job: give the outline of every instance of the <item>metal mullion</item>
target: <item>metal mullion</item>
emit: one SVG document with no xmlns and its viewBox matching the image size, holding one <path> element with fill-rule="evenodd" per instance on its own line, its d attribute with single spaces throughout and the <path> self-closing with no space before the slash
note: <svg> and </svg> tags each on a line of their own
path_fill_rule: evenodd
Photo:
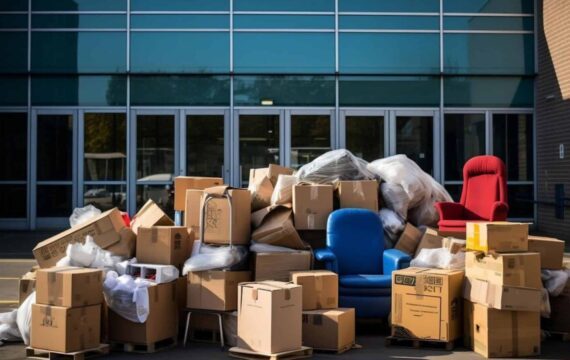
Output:
<svg viewBox="0 0 570 360">
<path fill-rule="evenodd" d="M 114 186 L 123 185 L 127 185 L 127 181 L 125 180 L 91 180 L 87 181 L 84 181 L 84 186 L 101 185 L 110 185 Z"/>
<path fill-rule="evenodd" d="M 131 21 L 131 0 L 127 0 L 126 27 L 126 73 L 129 74 L 130 72 L 130 48 Z M 130 103 L 129 99 L 126 100 Z M 129 82 L 129 79 L 127 79 L 127 82 Z"/>
<path fill-rule="evenodd" d="M 28 215 L 29 213 L 30 230 L 35 230 L 36 226 L 36 217 L 37 213 L 36 209 L 37 205 L 37 137 L 37 110 L 32 110 L 29 116 L 29 131 L 28 129 L 29 137 L 28 151 L 29 171 L 29 198 L 28 205 L 29 203 Z"/>
<path fill-rule="evenodd" d="M 339 15 L 344 16 L 439 16 L 439 13 L 435 12 L 339 12 Z"/>
<path fill-rule="evenodd" d="M 238 15 L 299 15 L 306 16 L 304 15 L 311 16 L 328 16 L 335 15 L 335 12 L 328 12 L 320 11 L 322 12 L 300 11 L 233 11 L 233 14 Z"/>
<path fill-rule="evenodd" d="M 24 28 L 2 28 L 4 29 L 0 29 L 0 32 L 28 32 L 28 29 Z"/>
<path fill-rule="evenodd" d="M 443 16 L 458 17 L 534 17 L 534 14 L 522 13 L 443 13 Z"/>
<path fill-rule="evenodd" d="M 291 122 L 292 122 L 291 115 L 291 110 L 282 110 L 280 113 L 280 126 L 282 129 L 282 135 L 280 141 L 280 161 L 282 166 L 290 167 L 291 163 L 291 153 L 292 141 Z"/>
<path fill-rule="evenodd" d="M 37 185 L 57 186 L 64 186 L 73 185 L 73 180 L 39 180 L 35 182 L 37 183 Z"/>
<path fill-rule="evenodd" d="M 130 11 L 130 14 L 135 15 L 226 15 L 230 14 L 230 11 L 143 11 L 140 10 L 136 11 Z"/>
<path fill-rule="evenodd" d="M 63 10 L 59 11 L 31 11 L 31 14 L 38 15 L 122 15 L 127 13 L 127 11 L 66 11 Z"/>
<path fill-rule="evenodd" d="M 0 15 L 26 15 L 30 12 L 28 11 L 0 11 Z"/>
<path fill-rule="evenodd" d="M 23 185 L 27 184 L 27 180 L 0 180 L 0 185 Z"/>
<path fill-rule="evenodd" d="M 84 171 L 85 133 L 85 110 L 78 110 L 78 119 L 77 140 L 78 144 L 77 149 L 77 172 L 76 170 L 77 176 L 77 206 L 81 208 L 84 204 L 83 192 L 84 186 L 84 177 L 85 179 Z"/>
<path fill-rule="evenodd" d="M 233 32 L 240 32 L 244 33 L 249 32 L 255 32 L 276 33 L 333 33 L 336 31 L 333 29 L 293 29 L 289 28 L 279 29 L 265 29 L 261 28 L 259 29 L 234 29 Z"/>
<path fill-rule="evenodd" d="M 228 32 L 230 31 L 229 27 L 228 29 L 220 28 L 197 28 L 193 29 L 183 28 L 177 29 L 179 28 L 137 28 L 135 29 L 130 29 L 131 32 Z"/>
<path fill-rule="evenodd" d="M 188 110 L 180 109 L 179 132 L 178 137 L 180 142 L 179 145 L 180 156 L 179 157 L 179 176 L 184 176 L 188 174 L 187 169 L 187 162 L 188 146 L 187 142 L 188 124 L 188 116 L 193 114 Z"/>
<path fill-rule="evenodd" d="M 509 35 L 510 34 L 514 35 L 523 34 L 534 34 L 534 31 L 528 30 L 443 30 L 443 33 L 448 34 L 505 34 Z"/>
<path fill-rule="evenodd" d="M 338 31 L 340 32 L 338 33 L 423 33 L 434 34 L 439 33 L 439 30 L 430 30 L 408 29 L 342 29 Z"/>
<path fill-rule="evenodd" d="M 31 230 L 35 230 L 35 218 L 36 214 L 35 209 L 36 199 L 35 201 L 36 193 L 35 185 L 33 182 L 33 178 L 35 181 L 35 169 L 33 173 L 32 172 L 35 164 L 35 160 L 33 154 L 36 147 L 35 145 L 34 128 L 33 130 L 34 123 L 31 100 L 31 77 L 29 74 L 31 71 L 31 18 L 32 0 L 28 0 L 28 11 L 26 11 L 28 20 L 27 27 L 27 69 L 28 73 L 27 78 L 27 160 L 27 186 L 26 193 L 27 197 L 26 201 L 27 228 Z"/>
<path fill-rule="evenodd" d="M 34 32 L 122 32 L 126 31 L 126 28 L 35 28 L 30 31 Z"/>
</svg>

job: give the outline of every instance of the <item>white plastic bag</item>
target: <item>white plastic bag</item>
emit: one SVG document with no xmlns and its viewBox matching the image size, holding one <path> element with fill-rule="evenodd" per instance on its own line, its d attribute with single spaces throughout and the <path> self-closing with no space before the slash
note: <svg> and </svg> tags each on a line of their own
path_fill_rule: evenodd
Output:
<svg viewBox="0 0 570 360">
<path fill-rule="evenodd" d="M 88 205 L 81 208 L 75 208 L 72 214 L 69 219 L 71 227 L 84 223 L 95 217 L 99 216 L 101 213 L 101 211 L 92 205 Z"/>
<path fill-rule="evenodd" d="M 66 256 L 57 262 L 56 266 L 75 266 L 111 270 L 115 270 L 117 265 L 122 261 L 122 257 L 116 256 L 110 252 L 101 248 L 96 244 L 91 236 L 87 235 L 84 243 L 77 242 L 69 244 L 66 250 Z"/>
<path fill-rule="evenodd" d="M 17 325 L 23 341 L 28 346 L 30 342 L 30 329 L 31 325 L 32 305 L 36 303 L 36 291 L 32 292 L 20 306 L 17 311 Z"/>
<path fill-rule="evenodd" d="M 409 266 L 416 267 L 448 269 L 465 269 L 465 252 L 459 252 L 453 255 L 447 248 L 436 248 L 430 249 L 424 248 L 419 253 L 411 262 Z"/>
<path fill-rule="evenodd" d="M 119 276 L 115 271 L 109 271 L 106 275 L 103 286 L 105 299 L 109 307 L 120 316 L 130 321 L 138 323 L 145 323 L 149 314 L 149 303 L 148 288 L 153 283 L 139 278 L 135 279 L 129 275 L 125 275 Z"/>
<path fill-rule="evenodd" d="M 408 209 L 409 205 L 409 198 L 407 193 L 406 193 L 401 185 L 397 184 L 382 182 L 380 188 L 383 201 L 385 207 L 392 210 L 402 218 L 405 219 L 407 218 Z"/>
<path fill-rule="evenodd" d="M 541 276 L 545 287 L 548 291 L 550 296 L 555 297 L 560 295 L 564 289 L 569 279 L 570 275 L 570 268 L 565 270 L 541 270 Z"/>
<path fill-rule="evenodd" d="M 300 250 L 285 247 L 272 245 L 254 242 L 252 240 L 252 243 L 249 248 L 251 252 L 258 253 L 264 253 L 285 252 L 297 252 Z"/>
<path fill-rule="evenodd" d="M 342 180 L 367 180 L 375 178 L 374 174 L 367 170 L 367 162 L 364 160 L 355 156 L 349 151 L 345 149 L 340 149 L 329 151 L 303 166 L 299 170 L 296 174 L 299 180 L 309 182 L 330 184 Z"/>
<path fill-rule="evenodd" d="M 0 345 L 5 341 L 19 341 L 22 339 L 17 323 L 17 308 L 9 312 L 0 313 Z"/>
<path fill-rule="evenodd" d="M 201 271 L 216 269 L 221 269 L 230 267 L 240 263 L 247 257 L 247 248 L 243 246 L 215 246 L 204 244 L 200 241 L 194 241 L 191 257 L 185 262 L 183 269 L 183 276 L 186 276 L 188 272 Z"/>
<path fill-rule="evenodd" d="M 271 197 L 271 205 L 281 205 L 285 204 L 292 203 L 292 189 L 294 185 L 298 182 L 298 178 L 294 175 L 287 175 L 279 174 L 276 184 Z"/>
<path fill-rule="evenodd" d="M 136 258 L 132 258 L 132 259 L 125 260 L 117 264 L 116 263 L 115 270 L 118 274 L 118 275 L 122 275 L 126 274 L 126 270 L 128 266 L 128 265 L 137 263 L 137 259 Z"/>
</svg>

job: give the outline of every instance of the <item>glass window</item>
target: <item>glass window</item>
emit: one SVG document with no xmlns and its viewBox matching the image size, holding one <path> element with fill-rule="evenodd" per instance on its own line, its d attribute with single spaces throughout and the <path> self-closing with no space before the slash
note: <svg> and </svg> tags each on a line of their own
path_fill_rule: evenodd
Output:
<svg viewBox="0 0 570 360">
<path fill-rule="evenodd" d="M 534 177 L 533 154 L 533 119 L 531 114 L 493 114 L 493 153 L 505 161 L 508 176 L 508 180 L 523 181 L 532 181 Z"/>
<path fill-rule="evenodd" d="M 131 28 L 136 29 L 229 29 L 229 15 L 177 15 L 169 14 L 167 15 L 131 15 Z"/>
<path fill-rule="evenodd" d="M 28 0 L 11 0 L 7 1 L 0 1 L 0 11 L 27 11 L 28 9 Z"/>
<path fill-rule="evenodd" d="M 340 33 L 339 38 L 339 60 L 340 71 L 346 73 L 364 73 L 368 74 L 377 72 L 406 74 L 407 73 L 439 73 L 440 66 L 439 59 L 439 34 L 411 33 Z"/>
<path fill-rule="evenodd" d="M 534 218 L 534 185 L 516 185 L 508 184 L 508 197 L 509 209 L 508 218 L 517 218 L 530 219 Z"/>
<path fill-rule="evenodd" d="M 35 11 L 127 11 L 127 0 L 32 0 L 32 10 Z"/>
<path fill-rule="evenodd" d="M 384 116 L 362 116 L 350 115 L 345 117 L 346 129 L 346 148 L 351 151 L 354 155 L 359 157 L 367 161 L 372 161 L 384 157 Z"/>
<path fill-rule="evenodd" d="M 24 14 L 0 14 L 0 29 L 27 29 L 28 25 L 28 16 Z"/>
<path fill-rule="evenodd" d="M 234 38 L 234 72 L 257 73 L 269 73 L 273 72 L 286 73 L 334 73 L 335 67 L 334 33 L 269 33 L 235 33 Z"/>
<path fill-rule="evenodd" d="M 174 218 L 174 208 L 172 192 L 172 187 L 170 184 L 158 185 L 150 185 L 147 184 L 143 185 L 137 185 L 137 195 L 136 202 L 137 212 L 150 198 L 168 215 L 172 218 Z"/>
<path fill-rule="evenodd" d="M 500 17 L 494 16 L 490 17 L 478 16 L 446 16 L 444 19 L 444 30 L 498 30 L 521 31 L 532 31 L 534 28 L 534 17 Z"/>
<path fill-rule="evenodd" d="M 59 181 L 72 180 L 73 129 L 73 115 L 37 115 L 37 180 L 42 181 Z"/>
<path fill-rule="evenodd" d="M 131 34 L 131 71 L 136 72 L 193 72 L 197 73 L 212 72 L 229 72 L 229 33 L 213 32 L 136 32 Z"/>
<path fill-rule="evenodd" d="M 122 32 L 32 32 L 32 70 L 42 72 L 126 72 L 126 33 Z"/>
<path fill-rule="evenodd" d="M 396 116 L 396 154 L 404 154 L 419 165 L 427 173 L 433 175 L 433 116 Z"/>
<path fill-rule="evenodd" d="M 2 49 L 2 54 L 0 57 L 0 72 L 8 73 L 21 72 L 27 72 L 27 43 L 28 45 L 27 36 L 28 36 L 26 31 L 18 31 L 16 32 L 0 32 L 0 49 Z"/>
<path fill-rule="evenodd" d="M 65 105 L 100 106 L 122 106 L 126 105 L 126 76 L 47 76 L 32 77 L 32 105 L 61 106 Z"/>
<path fill-rule="evenodd" d="M 69 28 L 77 29 L 81 28 L 94 29 L 126 29 L 126 15 L 97 15 L 75 14 L 65 15 L 59 14 L 55 15 L 49 14 L 34 14 L 32 17 L 32 28 L 50 28 L 54 29 Z"/>
<path fill-rule="evenodd" d="M 339 17 L 339 29 L 370 29 L 374 30 L 379 29 L 401 29 L 424 30 L 439 30 L 439 16 L 370 16 L 354 15 L 352 16 L 344 15 Z"/>
<path fill-rule="evenodd" d="M 85 181 L 126 180 L 127 163 L 126 140 L 126 114 L 122 113 L 84 113 L 84 177 Z"/>
<path fill-rule="evenodd" d="M 291 167 L 297 169 L 313 160 L 326 152 L 331 150 L 331 119 L 330 115 L 291 115 Z"/>
<path fill-rule="evenodd" d="M 27 180 L 27 157 L 28 141 L 27 124 L 28 120 L 27 113 L 16 113 L 0 112 L 0 181 L 6 181 L 13 180 L 20 181 Z"/>
<path fill-rule="evenodd" d="M 400 76 L 375 77 L 371 76 L 341 76 L 339 82 L 339 98 L 340 106 L 356 106 L 364 107 L 387 106 L 424 106 L 428 107 L 435 106 L 439 106 L 440 100 L 440 79 L 436 77 Z"/>
<path fill-rule="evenodd" d="M 269 101 L 276 106 L 334 106 L 335 100 L 335 82 L 334 77 L 324 76 L 292 76 L 288 77 L 272 76 L 236 76 L 234 79 L 234 101 L 235 105 L 248 106 L 257 106 L 262 105 L 262 101 Z"/>
<path fill-rule="evenodd" d="M 187 123 L 187 152 L 187 169 L 186 171 L 187 175 L 217 177 L 223 177 L 224 173 L 223 169 L 224 163 L 224 115 L 187 115 L 186 119 Z"/>
<path fill-rule="evenodd" d="M 461 198 L 462 190 L 462 184 L 446 184 L 444 188 L 448 191 L 452 198 L 454 202 L 459 202 Z"/>
<path fill-rule="evenodd" d="M 465 162 L 472 157 L 485 154 L 485 114 L 445 114 L 444 135 L 445 149 L 444 153 L 445 163 L 445 180 L 462 180 L 462 173 Z"/>
<path fill-rule="evenodd" d="M 237 29 L 335 29 L 335 18 L 331 15 L 317 15 L 313 16 L 305 15 L 234 15 L 234 28 Z"/>
<path fill-rule="evenodd" d="M 225 106 L 230 104 L 230 83 L 229 76 L 131 76 L 131 105 L 136 106 L 143 106 L 158 105 L 162 106 L 173 105 L 188 106 L 192 105 L 197 106 Z"/>
<path fill-rule="evenodd" d="M 234 11 L 302 11 L 325 12 L 330 12 L 335 11 L 335 4 L 334 0 L 313 0 L 309 1 L 303 0 L 270 0 L 272 1 L 264 0 L 234 0 Z"/>
<path fill-rule="evenodd" d="M 534 83 L 532 78 L 508 77 L 446 77 L 444 80 L 444 94 L 445 106 L 454 107 L 461 107 L 465 106 L 476 107 L 533 107 L 534 98 Z"/>
<path fill-rule="evenodd" d="M 174 146 L 174 119 L 174 115 L 137 115 L 137 179 L 140 181 L 172 181 L 172 176 L 174 173 L 174 161 L 175 157 Z"/>
<path fill-rule="evenodd" d="M 27 106 L 27 98 L 28 80 L 26 76 L 0 76 L 0 106 Z"/>
<path fill-rule="evenodd" d="M 381 1 L 375 0 L 339 0 L 339 11 L 344 12 L 439 12 L 440 7 L 439 0 L 385 0 Z"/>
<path fill-rule="evenodd" d="M 166 1 L 162 0 L 131 0 L 131 10 L 134 11 L 229 11 L 229 0 L 170 0 Z"/>
<path fill-rule="evenodd" d="M 27 185 L 23 184 L 0 184 L 0 192 L 2 195 L 2 201 L 0 201 L 0 218 L 27 218 Z"/>
<path fill-rule="evenodd" d="M 96 184 L 98 185 L 86 185 L 84 188 L 84 192 L 83 196 L 84 206 L 92 205 L 103 211 L 109 210 L 117 206 L 122 211 L 126 211 L 127 204 L 126 199 L 126 185 Z"/>
<path fill-rule="evenodd" d="M 68 217 L 72 210 L 72 185 L 37 185 L 37 197 L 36 212 L 38 217 Z"/>
<path fill-rule="evenodd" d="M 534 34 L 444 34 L 444 71 L 448 73 L 473 74 L 534 74 Z"/>
<path fill-rule="evenodd" d="M 242 186 L 248 186 L 249 173 L 250 169 L 265 167 L 272 163 L 276 164 L 280 164 L 279 149 L 280 151 L 279 140 L 280 132 L 279 115 L 242 115 L 239 115 L 239 160 Z"/>
<path fill-rule="evenodd" d="M 507 13 L 518 14 L 522 13 L 529 14 L 533 14 L 533 4 L 534 0 L 443 0 L 443 8 L 444 12 L 473 13 Z"/>
</svg>

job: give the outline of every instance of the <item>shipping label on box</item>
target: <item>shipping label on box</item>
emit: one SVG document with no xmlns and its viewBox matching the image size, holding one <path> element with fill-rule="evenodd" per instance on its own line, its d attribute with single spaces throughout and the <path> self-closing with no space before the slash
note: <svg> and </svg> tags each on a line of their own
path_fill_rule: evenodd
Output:
<svg viewBox="0 0 570 360">
<path fill-rule="evenodd" d="M 66 267 L 55 267 L 47 269 L 40 269 L 37 271 L 36 288 L 36 303 L 40 304 L 67 307 L 74 307 L 101 304 L 103 301 L 103 290 L 102 286 L 103 278 L 103 274 L 101 270 L 97 269 Z"/>
<path fill-rule="evenodd" d="M 147 227 L 147 228 L 155 226 L 174 226 L 173 220 L 152 200 L 148 200 L 132 219 L 131 224 L 131 228 L 134 233 L 138 235 L 138 231 L 139 227 Z"/>
<path fill-rule="evenodd" d="M 465 262 L 466 276 L 472 278 L 489 281 L 489 282 L 500 285 L 524 287 L 538 289 L 542 287 L 540 264 L 540 255 L 537 253 L 507 253 L 492 255 L 485 255 L 479 252 L 466 252 L 465 257 Z"/>
<path fill-rule="evenodd" d="M 314 270 L 312 271 L 296 271 L 291 273 L 291 282 L 303 286 L 303 310 L 333 309 L 338 307 L 338 275 L 333 272 L 324 270 Z"/>
<path fill-rule="evenodd" d="M 237 300 L 238 284 L 244 282 L 248 282 L 252 280 L 252 275 L 250 271 L 219 271 L 209 270 L 211 271 L 193 272 L 188 272 L 187 297 L 187 307 L 194 309 L 214 310 L 219 311 L 231 311 L 237 309 Z"/>
<path fill-rule="evenodd" d="M 340 181 L 338 187 L 338 192 L 341 208 L 362 208 L 371 210 L 377 212 L 378 210 L 378 182 L 374 180 L 360 180 L 358 181 Z"/>
<path fill-rule="evenodd" d="M 506 222 L 466 222 L 466 249 L 471 250 L 487 252 L 491 251 L 500 252 L 524 252 L 528 251 L 528 224 L 524 223 Z"/>
<path fill-rule="evenodd" d="M 231 218 L 230 217 L 230 208 L 227 199 L 218 197 L 208 201 L 206 205 L 205 218 L 205 232 L 203 242 L 207 243 L 221 245 L 249 245 L 251 238 L 251 195 L 249 191 L 245 189 L 228 189 L 227 191 L 231 198 L 232 205 Z M 213 188 L 205 191 L 218 191 Z M 221 186 L 219 190 L 226 191 Z M 230 221 L 231 223 L 231 234 L 230 231 Z"/>
<path fill-rule="evenodd" d="M 192 189 L 203 190 L 210 187 L 219 186 L 223 185 L 223 179 L 216 177 L 204 177 L 182 176 L 177 176 L 174 181 L 174 189 L 175 193 L 174 200 L 174 211 L 185 211 L 186 190 Z"/>
<path fill-rule="evenodd" d="M 294 221 L 296 229 L 301 230 L 321 230 L 326 228 L 328 217 L 333 210 L 333 186 L 328 185 L 301 183 L 293 186 L 293 205 Z"/>
<path fill-rule="evenodd" d="M 495 284 L 488 281 L 466 277 L 464 287 L 464 298 L 471 301 L 484 305 L 490 308 L 501 310 L 524 311 L 540 311 L 541 299 L 541 290 L 532 288 L 509 286 Z"/>
<path fill-rule="evenodd" d="M 150 228 L 143 227 L 139 228 L 139 233 L 137 237 L 136 257 L 138 262 L 153 264 L 172 265 L 181 270 L 186 260 L 190 257 L 191 245 L 194 239 L 188 232 L 188 228 L 181 226 L 155 226 Z"/>
<path fill-rule="evenodd" d="M 305 271 L 311 269 L 312 257 L 312 253 L 309 251 L 297 251 L 293 252 L 258 253 L 254 253 L 254 268 L 255 270 L 254 281 L 273 280 L 287 282 L 290 278 L 290 273 L 294 271 Z"/>
<path fill-rule="evenodd" d="M 414 226 L 408 222 L 405 227 L 396 244 L 394 247 L 395 249 L 400 250 L 410 255 L 414 254 L 422 236 L 421 231 Z"/>
<path fill-rule="evenodd" d="M 352 308 L 340 308 L 336 309 L 330 309 L 303 311 L 303 325 L 302 329 L 303 341 L 303 346 L 306 346 L 321 350 L 340 351 L 350 349 L 355 343 L 355 310 Z"/>
<path fill-rule="evenodd" d="M 529 235 L 528 240 L 528 250 L 531 252 L 539 252 L 541 259 L 541 268 L 545 269 L 558 270 L 563 269 L 563 263 L 565 242 L 561 240 L 553 238 L 544 237 Z"/>
</svg>

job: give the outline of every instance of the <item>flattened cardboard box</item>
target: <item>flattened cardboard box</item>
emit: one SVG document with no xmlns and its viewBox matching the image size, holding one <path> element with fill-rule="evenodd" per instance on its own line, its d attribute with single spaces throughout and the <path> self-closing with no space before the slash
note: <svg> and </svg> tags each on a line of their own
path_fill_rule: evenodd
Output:
<svg viewBox="0 0 570 360">
<path fill-rule="evenodd" d="M 355 344 L 355 310 L 352 308 L 340 308 L 336 309 L 331 309 L 303 311 L 303 326 L 302 330 L 303 340 L 303 345 L 311 347 L 315 349 L 337 351 L 349 349 Z"/>
<path fill-rule="evenodd" d="M 500 252 L 524 252 L 528 251 L 528 224 L 524 223 L 504 222 L 466 222 L 466 249 L 471 250 L 487 252 L 491 251 Z"/>
<path fill-rule="evenodd" d="M 32 348 L 67 353 L 96 348 L 100 345 L 101 319 L 101 304 L 81 307 L 71 308 L 37 304 L 33 304 L 31 318 L 31 336 L 30 345 Z"/>
<path fill-rule="evenodd" d="M 205 232 L 203 241 L 210 244 L 225 245 L 233 244 L 234 245 L 249 245 L 251 238 L 251 193 L 246 189 L 227 189 L 232 199 L 232 215 L 230 220 L 230 211 L 229 206 L 226 198 L 215 198 L 209 201 L 206 206 L 205 217 Z M 232 226 L 232 232 L 230 235 L 230 221 Z M 204 195 L 201 200 L 204 201 Z"/>
<path fill-rule="evenodd" d="M 286 247 L 299 250 L 306 249 L 307 245 L 303 242 L 293 224 L 292 209 L 285 206 L 271 206 L 258 210 L 252 214 L 252 223 L 255 229 L 252 233 L 252 240 L 258 243 Z"/>
<path fill-rule="evenodd" d="M 187 295 L 187 308 L 223 311 L 237 310 L 237 300 L 238 284 L 242 282 L 248 282 L 252 280 L 252 275 L 250 271 L 212 271 L 188 272 Z"/>
<path fill-rule="evenodd" d="M 223 179 L 216 177 L 201 177 L 181 176 L 177 176 L 174 181 L 174 189 L 175 193 L 174 200 L 174 211 L 185 211 L 186 190 L 193 189 L 202 190 L 211 187 L 223 185 Z"/>
<path fill-rule="evenodd" d="M 325 270 L 314 270 L 312 271 L 299 271 L 291 272 L 291 282 L 303 286 L 303 310 L 333 309 L 338 307 L 338 275 L 333 272 Z"/>
<path fill-rule="evenodd" d="M 378 210 L 378 182 L 374 180 L 361 180 L 357 181 L 339 181 L 338 192 L 341 208 L 362 208 L 371 210 L 377 212 Z"/>
<path fill-rule="evenodd" d="M 440 236 L 436 230 L 432 228 L 427 227 L 421 238 L 417 247 L 415 253 L 414 257 L 417 257 L 421 250 L 425 248 L 426 249 L 443 248 L 443 241 L 444 237 Z"/>
<path fill-rule="evenodd" d="M 542 287 L 540 264 L 540 255 L 537 253 L 507 253 L 492 255 L 484 255 L 483 253 L 470 251 L 465 253 L 465 269 L 467 277 L 488 281 L 492 283 L 500 285 L 524 287 L 538 289 Z"/>
<path fill-rule="evenodd" d="M 421 231 L 414 226 L 408 222 L 405 227 L 396 244 L 394 247 L 395 249 L 400 250 L 410 255 L 414 254 L 422 236 Z"/>
<path fill-rule="evenodd" d="M 136 257 L 138 262 L 143 263 L 168 265 L 172 265 L 181 270 L 185 262 L 190 256 L 191 248 L 193 241 L 193 233 L 189 234 L 187 228 L 182 226 L 154 226 L 149 228 L 144 227 L 140 227 L 137 239 L 137 244 Z"/>
<path fill-rule="evenodd" d="M 19 305 L 21 305 L 31 293 L 35 291 L 36 283 L 36 273 L 37 269 L 32 268 L 32 270 L 23 275 L 19 282 Z"/>
<path fill-rule="evenodd" d="M 255 272 L 254 277 L 254 281 L 273 280 L 287 282 L 290 278 L 290 273 L 294 271 L 303 271 L 310 270 L 312 261 L 312 253 L 309 251 L 294 251 L 296 252 L 264 253 L 254 253 L 254 266 Z"/>
<path fill-rule="evenodd" d="M 152 200 L 148 200 L 132 219 L 131 224 L 131 228 L 134 233 L 138 235 L 138 230 L 140 227 L 167 226 L 174 226 L 173 220 Z"/>
<path fill-rule="evenodd" d="M 322 230 L 326 228 L 328 217 L 333 210 L 333 186 L 328 185 L 300 183 L 293 186 L 293 205 L 294 221 L 296 229 L 301 230 Z"/>
<path fill-rule="evenodd" d="M 102 292 L 103 272 L 97 269 L 66 267 L 55 267 L 47 269 L 40 269 L 37 271 L 36 286 L 36 303 L 40 304 L 65 307 L 75 307 L 99 304 L 103 302 Z"/>
<path fill-rule="evenodd" d="M 466 277 L 464 285 L 464 298 L 471 301 L 484 305 L 488 307 L 500 310 L 523 311 L 540 311 L 541 299 L 541 290 L 532 288 L 509 286 L 503 286 L 491 283 L 487 281 Z"/>
<path fill-rule="evenodd" d="M 536 252 L 540 253 L 541 261 L 541 268 L 544 269 L 559 270 L 563 268 L 563 260 L 565 243 L 561 240 L 553 238 L 529 235 L 528 240 L 528 250 L 531 252 Z"/>
</svg>

